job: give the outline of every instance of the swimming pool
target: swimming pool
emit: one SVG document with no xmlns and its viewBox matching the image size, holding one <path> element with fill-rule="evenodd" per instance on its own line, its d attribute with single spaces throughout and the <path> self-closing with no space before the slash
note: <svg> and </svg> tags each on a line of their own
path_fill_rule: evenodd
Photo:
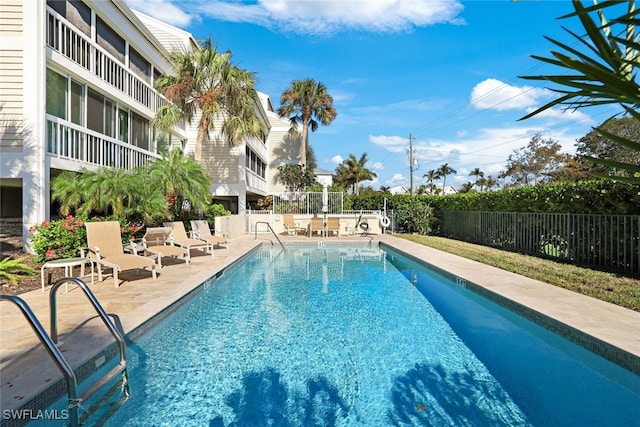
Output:
<svg viewBox="0 0 640 427">
<path fill-rule="evenodd" d="M 264 247 L 218 279 L 204 285 L 200 293 L 128 347 L 131 398 L 104 422 L 108 426 L 172 426 L 329 425 L 352 426 L 416 425 L 452 425 L 627 426 L 640 420 L 640 378 L 633 374 L 475 294 L 452 281 L 394 251 L 363 247 L 290 247 L 285 251 Z"/>
</svg>

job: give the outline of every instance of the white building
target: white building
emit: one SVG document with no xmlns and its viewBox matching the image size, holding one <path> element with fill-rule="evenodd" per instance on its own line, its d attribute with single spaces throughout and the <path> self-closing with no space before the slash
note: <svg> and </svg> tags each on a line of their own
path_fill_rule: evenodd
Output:
<svg viewBox="0 0 640 427">
<path fill-rule="evenodd" d="M 176 127 L 169 136 L 157 134 L 150 124 L 158 107 L 167 102 L 154 88 L 154 80 L 163 73 L 170 72 L 169 50 L 196 47 L 196 42 L 191 34 L 131 10 L 120 1 L 110 0 L 56 1 L 0 0 L 0 217 L 22 217 L 23 242 L 28 242 L 29 227 L 57 215 L 56 206 L 51 207 L 50 180 L 63 171 L 79 171 L 83 166 L 93 171 L 101 166 L 132 169 L 158 157 L 159 145 L 182 148 L 187 155 L 194 150 L 196 132 L 194 128 Z M 292 155 L 289 148 L 278 149 L 277 144 L 296 143 L 287 139 L 281 128 L 289 122 L 276 117 L 267 95 L 262 95 L 255 109 L 272 133 L 263 142 L 254 138 L 233 147 L 215 135 L 205 145 L 203 164 L 214 178 L 212 193 L 216 202 L 221 202 L 233 212 L 243 213 L 248 203 L 270 193 L 269 181 L 274 182 L 269 170 L 276 163 L 271 156 L 282 154 L 285 161 Z"/>
<path fill-rule="evenodd" d="M 129 8 L 119 1 L 56 1 L 0 0 L 0 116 L 1 136 L 0 145 L 0 208 L 2 217 L 18 216 L 22 217 L 23 237 L 27 242 L 29 227 L 51 217 L 50 179 L 64 170 L 77 171 L 81 168 L 95 169 L 101 166 L 131 169 L 157 157 L 157 142 L 161 139 L 170 143 L 187 138 L 185 129 L 176 129 L 175 134 L 162 137 L 154 133 L 149 123 L 157 108 L 166 101 L 153 87 L 154 78 L 169 70 L 168 52 Z"/>
<path fill-rule="evenodd" d="M 259 101 L 255 106 L 256 113 L 268 131 L 267 136 L 264 140 L 257 138 L 247 138 L 238 145 L 232 146 L 218 131 L 211 132 L 208 140 L 204 141 L 202 165 L 206 168 L 213 180 L 211 191 L 214 203 L 220 203 L 233 213 L 244 213 L 261 198 L 280 190 L 281 185 L 277 181 L 277 166 L 292 161 L 299 157 L 300 138 L 293 138 L 288 135 L 290 125 L 288 119 L 281 119 L 275 112 L 270 97 L 266 94 L 258 92 Z M 196 47 L 197 43 L 191 34 L 180 29 L 138 12 L 134 12 L 164 46 L 169 51 L 182 51 Z M 187 155 L 192 155 L 195 149 L 198 117 L 194 118 L 191 128 L 187 125 L 188 137 L 182 151 Z M 216 129 L 220 129 L 224 118 L 220 116 L 220 121 L 215 124 Z"/>
</svg>

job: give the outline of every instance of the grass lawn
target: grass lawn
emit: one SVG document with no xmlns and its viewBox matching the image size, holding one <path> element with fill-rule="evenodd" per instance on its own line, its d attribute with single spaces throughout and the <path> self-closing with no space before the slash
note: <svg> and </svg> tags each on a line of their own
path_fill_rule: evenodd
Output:
<svg viewBox="0 0 640 427">
<path fill-rule="evenodd" d="M 585 268 L 483 246 L 440 237 L 396 234 L 395 236 L 476 261 L 570 290 L 640 312 L 640 280 L 615 274 Z"/>
</svg>

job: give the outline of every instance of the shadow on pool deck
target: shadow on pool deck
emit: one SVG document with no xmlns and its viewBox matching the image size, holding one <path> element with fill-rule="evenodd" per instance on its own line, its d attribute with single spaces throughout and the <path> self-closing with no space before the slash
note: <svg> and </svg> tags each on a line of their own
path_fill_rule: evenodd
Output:
<svg viewBox="0 0 640 427">
<path fill-rule="evenodd" d="M 587 339 L 583 345 L 612 360 L 640 374 L 640 313 L 459 257 L 388 235 L 330 237 L 326 239 L 279 235 L 284 245 L 321 241 L 344 244 L 385 244 L 460 278 L 477 287 L 480 291 L 527 313 L 552 325 L 563 325 L 570 338 Z M 209 278 L 220 272 L 263 243 L 279 245 L 273 235 L 261 234 L 256 237 L 247 234 L 233 240 L 229 249 L 216 249 L 214 260 L 209 256 L 194 256 L 190 265 L 181 264 L 167 265 L 161 269 L 157 279 L 153 280 L 148 273 L 121 277 L 129 279 L 116 288 L 110 275 L 90 288 L 106 311 L 122 328 L 125 333 L 131 332 L 187 294 Z M 52 399 L 51 392 L 43 395 L 54 383 L 63 394 L 66 390 L 60 373 L 39 342 L 26 321 L 13 304 L 3 303 L 0 307 L 0 357 L 2 410 L 22 408 L 45 409 Z M 113 339 L 80 289 L 71 287 L 66 294 L 61 287 L 58 292 L 58 327 L 63 355 L 75 369 L 113 343 Z M 49 331 L 49 293 L 47 288 L 44 292 L 37 290 L 19 296 L 27 302 L 46 330 Z"/>
</svg>

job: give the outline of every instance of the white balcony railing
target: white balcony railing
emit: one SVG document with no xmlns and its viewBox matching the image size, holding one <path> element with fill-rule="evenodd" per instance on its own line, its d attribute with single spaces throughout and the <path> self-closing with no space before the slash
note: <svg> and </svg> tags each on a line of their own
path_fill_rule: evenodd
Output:
<svg viewBox="0 0 640 427">
<path fill-rule="evenodd" d="M 75 29 L 73 25 L 55 12 L 48 11 L 47 28 L 47 46 L 86 69 L 121 92 L 154 112 L 160 107 L 167 104 L 167 100 L 148 83 L 132 72 L 123 64 L 81 32 Z"/>
<path fill-rule="evenodd" d="M 246 169 L 246 181 L 247 189 L 257 193 L 264 194 L 268 194 L 268 188 L 266 179 L 261 177 L 249 169 Z"/>
<path fill-rule="evenodd" d="M 47 152 L 54 157 L 76 161 L 90 165 L 120 168 L 128 170 L 144 165 L 160 156 L 135 146 L 122 142 L 53 116 L 47 115 Z"/>
</svg>

